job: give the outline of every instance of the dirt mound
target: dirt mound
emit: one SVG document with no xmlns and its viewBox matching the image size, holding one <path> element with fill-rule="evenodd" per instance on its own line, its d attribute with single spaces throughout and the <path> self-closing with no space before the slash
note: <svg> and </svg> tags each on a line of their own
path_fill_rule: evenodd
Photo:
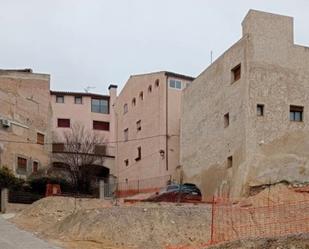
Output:
<svg viewBox="0 0 309 249">
<path fill-rule="evenodd" d="M 102 207 L 111 206 L 109 202 L 97 199 L 79 199 L 67 197 L 48 197 L 40 200 L 34 203 L 15 216 L 15 218 L 11 220 L 20 226 L 21 226 L 27 229 L 34 229 L 38 232 L 44 231 L 51 226 L 65 218 L 78 210 L 84 210 L 98 208 Z"/>
<path fill-rule="evenodd" d="M 303 191 L 298 191 L 298 188 L 294 188 L 290 186 L 283 184 L 276 184 L 276 185 L 268 187 L 257 194 L 250 197 L 241 201 L 240 200 L 240 205 L 243 206 L 261 206 L 274 204 L 288 203 L 297 202 L 309 199 L 309 195 L 307 192 Z"/>
<path fill-rule="evenodd" d="M 91 241 L 104 244 L 107 241 L 113 242 L 113 246 L 123 246 L 124 248 L 153 249 L 165 248 L 168 244 L 199 244 L 206 243 L 209 239 L 210 208 L 203 206 L 186 206 L 164 205 L 162 206 L 156 205 L 142 206 L 119 207 L 107 208 L 103 208 L 92 210 L 80 210 L 64 219 L 45 232 L 50 236 L 60 236 L 62 240 L 70 240 Z"/>
<path fill-rule="evenodd" d="M 234 242 L 220 245 L 216 246 L 206 248 L 208 249 L 308 249 L 309 247 L 309 236 L 308 234 L 304 234 L 302 235 L 293 236 L 278 238 L 265 239 L 247 240 L 238 241 Z"/>
</svg>

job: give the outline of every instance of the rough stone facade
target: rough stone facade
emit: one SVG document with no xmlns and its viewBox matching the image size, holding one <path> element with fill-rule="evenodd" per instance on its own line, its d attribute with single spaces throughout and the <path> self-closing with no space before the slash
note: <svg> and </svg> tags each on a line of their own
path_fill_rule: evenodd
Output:
<svg viewBox="0 0 309 249">
<path fill-rule="evenodd" d="M 36 74 L 29 70 L 0 70 L 0 157 L 1 161 L 0 165 L 8 167 L 18 176 L 25 177 L 29 175 L 33 172 L 49 165 L 51 134 L 51 110 L 49 98 L 50 98 L 50 76 L 43 74 Z"/>
<path fill-rule="evenodd" d="M 186 180 L 197 183 L 201 188 L 206 199 L 215 194 L 220 195 L 239 196 L 248 194 L 250 188 L 268 184 L 273 184 L 283 181 L 291 183 L 303 183 L 309 180 L 309 106 L 308 102 L 309 84 L 309 48 L 294 44 L 293 33 L 293 19 L 289 17 L 251 10 L 243 21 L 243 37 L 220 57 L 208 68 L 184 91 L 183 98 L 181 141 L 181 162 Z M 296 105 L 297 115 L 303 115 L 302 121 L 292 121 L 290 116 L 295 110 Z M 239 64 L 241 68 L 240 79 L 234 80 L 235 74 L 240 73 L 233 70 Z"/>
</svg>

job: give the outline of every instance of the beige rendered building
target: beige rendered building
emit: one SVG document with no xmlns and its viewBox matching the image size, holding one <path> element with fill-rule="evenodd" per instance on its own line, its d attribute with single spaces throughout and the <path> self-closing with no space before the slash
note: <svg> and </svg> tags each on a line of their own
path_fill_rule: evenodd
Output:
<svg viewBox="0 0 309 249">
<path fill-rule="evenodd" d="M 269 184 L 275 184 L 281 182 L 287 182 L 292 184 L 308 182 L 309 174 L 309 48 L 294 44 L 293 31 L 293 18 L 279 15 L 250 10 L 243 22 L 243 37 L 229 49 L 201 74 L 184 92 L 181 131 L 181 163 L 186 180 L 197 183 L 201 187 L 205 199 L 215 194 L 235 196 L 246 195 L 251 191 Z"/>
<path fill-rule="evenodd" d="M 116 173 L 120 183 L 125 182 L 129 182 L 140 181 L 142 188 L 153 187 L 158 187 L 174 177 L 176 167 L 179 166 L 179 140 L 180 130 L 181 96 L 182 92 L 195 78 L 165 71 L 161 72 L 151 73 L 131 76 L 118 96 L 116 104 L 116 128 L 117 132 L 116 169 Z"/>
<path fill-rule="evenodd" d="M 53 150 L 53 163 L 57 165 L 62 162 L 57 161 L 59 153 L 65 153 L 63 143 L 63 134 L 75 125 L 79 125 L 85 128 L 85 130 L 95 133 L 95 135 L 101 137 L 102 144 L 95 146 L 95 151 L 92 153 L 98 153 L 102 156 L 97 165 L 105 168 L 106 169 L 101 176 L 108 177 L 109 174 L 115 174 L 115 123 L 115 117 L 114 106 L 117 94 L 117 85 L 109 85 L 109 95 L 104 95 L 92 93 L 80 92 L 51 91 L 52 120 Z"/>
<path fill-rule="evenodd" d="M 0 165 L 10 168 L 17 176 L 26 177 L 49 165 L 51 136 L 50 132 L 51 116 L 51 111 L 49 99 L 50 92 L 50 75 L 33 73 L 31 69 L 25 69 L 23 70 L 0 70 L 0 161 Z"/>
</svg>

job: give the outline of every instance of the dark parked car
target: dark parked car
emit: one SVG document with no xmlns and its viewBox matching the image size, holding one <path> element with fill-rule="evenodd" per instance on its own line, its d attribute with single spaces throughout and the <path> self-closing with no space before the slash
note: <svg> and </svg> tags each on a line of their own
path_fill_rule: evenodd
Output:
<svg viewBox="0 0 309 249">
<path fill-rule="evenodd" d="M 186 183 L 181 185 L 179 184 L 173 184 L 169 185 L 164 189 L 158 193 L 152 196 L 148 199 L 148 201 L 167 202 L 176 202 L 180 201 L 181 202 L 199 202 L 202 200 L 202 196 L 201 192 L 198 187 L 194 184 L 188 183 Z"/>
</svg>

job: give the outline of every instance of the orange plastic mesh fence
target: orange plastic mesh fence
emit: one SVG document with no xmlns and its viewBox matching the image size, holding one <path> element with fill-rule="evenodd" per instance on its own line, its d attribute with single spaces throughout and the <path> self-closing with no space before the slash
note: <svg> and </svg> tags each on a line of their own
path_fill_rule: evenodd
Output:
<svg viewBox="0 0 309 249">
<path fill-rule="evenodd" d="M 243 203 L 234 204 L 230 202 L 222 202 L 218 201 L 213 206 L 214 210 L 213 221 L 213 228 L 212 242 L 217 243 L 241 239 L 283 236 L 294 234 L 309 232 L 309 198 L 299 201 L 276 203 L 264 201 L 247 206 L 249 204 Z"/>
<path fill-rule="evenodd" d="M 255 196 L 244 199 L 233 200 L 228 198 L 214 198 L 212 204 L 212 217 L 209 230 L 211 234 L 205 234 L 205 239 L 211 237 L 211 239 L 208 244 L 196 246 L 170 246 L 165 249 L 204 249 L 211 245 L 238 240 L 260 238 L 277 237 L 305 233 L 309 233 L 309 188 L 304 191 L 302 190 L 279 186 L 272 191 L 268 190 L 262 192 Z"/>
<path fill-rule="evenodd" d="M 168 174 L 167 176 L 164 176 L 151 178 L 140 180 L 135 180 L 122 182 L 118 183 L 117 190 L 116 195 L 117 193 L 117 197 L 126 197 L 134 195 L 141 193 L 148 193 L 157 192 L 161 189 L 167 186 L 168 182 L 171 178 Z"/>
</svg>

